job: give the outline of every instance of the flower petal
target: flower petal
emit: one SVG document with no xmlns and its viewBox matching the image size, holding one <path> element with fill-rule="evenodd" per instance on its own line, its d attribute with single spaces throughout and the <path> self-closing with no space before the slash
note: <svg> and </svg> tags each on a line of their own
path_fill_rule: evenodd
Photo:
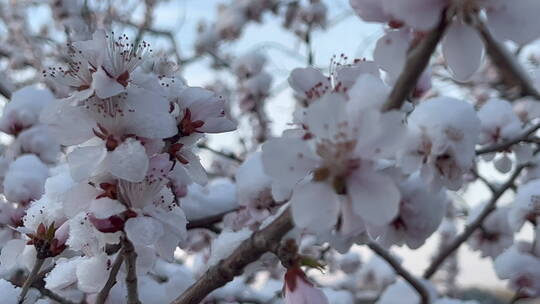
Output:
<svg viewBox="0 0 540 304">
<path fill-rule="evenodd" d="M 459 21 L 454 21 L 450 27 L 442 43 L 443 54 L 447 64 L 455 79 L 459 81 L 466 81 L 477 71 L 482 61 L 483 45 L 476 31 L 471 27 Z"/>
<path fill-rule="evenodd" d="M 150 217 L 140 216 L 141 217 L 130 218 L 125 224 L 125 230 L 126 234 L 129 239 L 133 244 L 138 245 L 146 246 L 154 244 L 163 234 L 163 227 L 161 223 Z"/>
<path fill-rule="evenodd" d="M 352 199 L 353 210 L 356 214 L 361 216 L 366 222 L 380 225 L 391 222 L 397 216 L 399 209 L 400 193 L 397 187 L 391 178 L 380 173 L 363 168 L 354 172 L 347 180 L 347 189 L 348 193 Z"/>
<path fill-rule="evenodd" d="M 139 182 L 143 180 L 147 172 L 149 164 L 148 158 L 145 149 L 139 141 L 132 138 L 128 138 L 113 151 L 109 153 L 107 160 L 111 174 L 119 178 L 121 178 L 131 182 Z"/>
<path fill-rule="evenodd" d="M 93 87 L 97 96 L 102 99 L 105 99 L 119 94 L 125 90 L 125 87 L 118 82 L 114 79 L 108 76 L 106 72 L 100 67 L 93 75 L 92 83 L 92 87 Z"/>
<path fill-rule="evenodd" d="M 325 183 L 318 183 L 308 183 L 300 185 L 294 190 L 291 200 L 292 215 L 296 226 L 318 233 L 326 232 L 336 224 L 340 208 L 340 199 L 331 186 Z"/>
</svg>

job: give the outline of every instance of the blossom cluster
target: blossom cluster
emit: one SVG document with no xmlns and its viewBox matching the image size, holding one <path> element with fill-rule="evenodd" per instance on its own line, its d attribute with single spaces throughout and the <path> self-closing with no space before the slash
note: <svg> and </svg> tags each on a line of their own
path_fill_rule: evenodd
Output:
<svg viewBox="0 0 540 304">
<path fill-rule="evenodd" d="M 540 37 L 540 24 L 535 14 L 540 8 L 537 0 L 516 0 L 511 4 L 501 0 L 349 0 L 351 8 L 362 21 L 381 24 L 384 31 L 374 46 L 372 59 L 351 59 L 344 54 L 333 56 L 327 71 L 314 63 L 312 30 L 329 28 L 327 4 L 320 0 L 234 0 L 219 5 L 215 23 L 200 23 L 194 47 L 195 56 L 211 55 L 215 70 L 226 68 L 236 85 L 233 91 L 224 83 L 205 88 L 188 85 L 189 76 L 165 56 L 157 56 L 148 42 L 99 28 L 105 17 L 91 25 L 83 16 L 89 8 L 81 1 L 51 1 L 52 13 L 71 35 L 61 50 L 63 63 L 49 65 L 41 71 L 41 83 L 13 90 L 0 118 L 0 129 L 6 136 L 0 166 L 0 293 L 10 303 L 183 303 L 197 292 L 203 303 L 273 303 L 300 304 L 355 303 L 366 298 L 378 303 L 474 304 L 479 302 L 458 299 L 459 249 L 464 245 L 492 263 L 498 279 L 507 281 L 516 299 L 540 297 L 540 158 L 539 154 L 540 104 L 529 88 L 540 89 L 540 76 L 518 75 L 514 86 L 531 80 L 531 87 L 514 94 L 504 94 L 508 85 L 488 86 L 492 81 L 503 82 L 515 69 L 516 61 L 492 79 L 489 71 L 500 66 L 493 57 L 493 47 L 507 59 L 506 48 L 526 45 Z M 284 131 L 274 135 L 269 104 L 274 79 L 270 56 L 254 50 L 232 58 L 220 52 L 222 43 L 240 39 L 248 22 L 262 23 L 269 12 L 308 49 L 307 66 L 292 68 L 286 81 L 296 105 Z M 394 249 L 402 246 L 416 251 L 438 236 L 434 259 L 421 277 L 409 273 Z M 209 147 L 205 135 L 230 132 L 239 129 L 250 136 L 250 145 L 242 137 L 243 151 L 223 152 Z M 439 87 L 441 74 L 455 85 L 470 84 L 468 89 L 456 92 Z M 199 147 L 216 154 L 210 173 Z M 471 194 L 482 183 L 491 196 L 480 199 Z M 427 58 L 421 51 L 432 39 L 436 40 Z M 151 10 L 141 32 L 151 31 Z M 21 65 L 39 65 L 21 54 Z M 370 248 L 375 254 L 364 260 L 362 247 Z M 239 107 L 238 114 L 230 110 L 229 96 Z M 145 1 L 146 7 L 155 7 L 156 1 Z"/>
</svg>

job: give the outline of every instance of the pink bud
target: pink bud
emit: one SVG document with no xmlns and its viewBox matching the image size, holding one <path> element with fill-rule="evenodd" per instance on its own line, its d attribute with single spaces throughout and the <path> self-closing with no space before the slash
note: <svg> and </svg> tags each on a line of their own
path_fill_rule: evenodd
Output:
<svg viewBox="0 0 540 304">
<path fill-rule="evenodd" d="M 69 236 L 69 223 L 70 222 L 66 221 L 60 227 L 56 229 L 54 237 L 58 242 L 58 245 L 64 245 L 67 240 Z"/>
<path fill-rule="evenodd" d="M 328 300 L 324 293 L 319 289 L 314 287 L 312 283 L 307 278 L 304 272 L 298 267 L 293 267 L 288 269 L 285 275 L 285 282 L 283 290 L 284 294 L 284 304 L 329 304 Z"/>
</svg>

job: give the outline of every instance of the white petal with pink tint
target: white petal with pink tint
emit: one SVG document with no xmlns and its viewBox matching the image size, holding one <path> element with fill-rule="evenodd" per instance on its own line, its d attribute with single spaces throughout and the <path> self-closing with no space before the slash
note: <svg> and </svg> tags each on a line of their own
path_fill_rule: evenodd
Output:
<svg viewBox="0 0 540 304">
<path fill-rule="evenodd" d="M 489 28 L 498 39 L 505 40 L 510 40 L 520 44 L 524 44 L 532 41 L 540 37 L 540 18 L 537 17 L 540 10 L 540 1 L 534 0 L 514 0 L 512 1 L 505 1 L 502 5 L 486 10 Z"/>
<path fill-rule="evenodd" d="M 123 212 L 127 210 L 126 206 L 118 201 L 105 197 L 97 199 L 91 201 L 89 211 L 92 212 L 93 216 L 99 219 L 105 219 Z"/>
<path fill-rule="evenodd" d="M 347 180 L 347 189 L 348 193 L 352 199 L 352 206 L 355 213 L 363 218 L 366 222 L 381 225 L 379 224 L 388 223 L 395 218 L 398 213 L 399 208 L 400 194 L 397 187 L 391 178 L 368 169 L 361 168 L 355 171 Z"/>
<path fill-rule="evenodd" d="M 453 74 L 454 78 L 459 81 L 466 81 L 477 71 L 481 63 L 483 51 L 483 44 L 475 29 L 459 21 L 454 21 L 451 25 L 442 43 L 443 54 L 445 58 L 446 63 Z"/>
<path fill-rule="evenodd" d="M 162 224 L 157 221 L 153 218 L 144 216 L 138 216 L 140 217 L 130 218 L 125 224 L 125 228 L 126 234 L 129 239 L 133 244 L 137 245 L 146 246 L 154 244 L 163 234 L 163 228 Z"/>
<path fill-rule="evenodd" d="M 125 87 L 118 82 L 114 79 L 108 76 L 101 66 L 93 75 L 92 84 L 97 96 L 102 99 L 105 99 L 119 94 L 125 90 Z"/>
<path fill-rule="evenodd" d="M 99 166 L 105 158 L 107 156 L 107 152 L 103 146 L 85 146 L 74 149 L 67 157 L 70 171 L 72 176 L 75 181 L 81 181 L 89 177 Z"/>
<path fill-rule="evenodd" d="M 292 213 L 295 224 L 300 228 L 305 228 L 313 232 L 324 232 L 332 228 L 336 223 L 339 210 L 339 198 L 332 187 L 326 183 L 319 183 L 308 183 L 300 185 L 294 190 L 291 200 Z"/>
<path fill-rule="evenodd" d="M 375 61 L 381 68 L 389 73 L 392 77 L 396 77 L 400 74 L 404 67 L 411 39 L 410 31 L 406 29 L 401 29 L 403 30 L 389 31 L 377 41 L 373 56 Z"/>
<path fill-rule="evenodd" d="M 392 16 L 385 12 L 381 0 L 348 0 L 351 6 L 358 15 L 361 18 L 365 21 L 372 22 L 387 22 L 392 20 Z"/>
<path fill-rule="evenodd" d="M 0 260 L 1 268 L 6 269 L 4 270 L 9 270 L 14 267 L 18 264 L 19 257 L 26 245 L 26 241 L 19 239 L 13 239 L 4 244 L 3 248 L 2 248 L 0 256 Z"/>
<path fill-rule="evenodd" d="M 277 180 L 281 180 L 280 184 L 288 185 L 291 187 L 308 174 L 317 164 L 317 156 L 311 150 L 307 142 L 297 138 L 277 138 L 267 141 L 262 147 L 262 160 L 266 174 Z M 283 151 L 288 151 L 288 153 L 283 153 Z"/>
<path fill-rule="evenodd" d="M 119 178 L 121 178 L 131 182 L 139 182 L 143 180 L 148 170 L 148 158 L 145 149 L 139 141 L 132 138 L 128 138 L 113 151 L 109 153 L 107 161 L 111 174 Z"/>
</svg>

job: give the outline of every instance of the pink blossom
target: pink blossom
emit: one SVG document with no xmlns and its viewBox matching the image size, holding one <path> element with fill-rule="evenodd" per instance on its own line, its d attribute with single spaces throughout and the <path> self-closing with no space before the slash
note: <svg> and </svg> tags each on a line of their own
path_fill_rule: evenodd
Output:
<svg viewBox="0 0 540 304">
<path fill-rule="evenodd" d="M 319 289 L 315 288 L 311 282 L 307 278 L 304 272 L 298 267 L 293 267 L 288 269 L 285 275 L 285 283 L 283 288 L 284 298 L 284 302 L 287 304 L 329 304 L 328 300 L 323 292 Z"/>
</svg>

